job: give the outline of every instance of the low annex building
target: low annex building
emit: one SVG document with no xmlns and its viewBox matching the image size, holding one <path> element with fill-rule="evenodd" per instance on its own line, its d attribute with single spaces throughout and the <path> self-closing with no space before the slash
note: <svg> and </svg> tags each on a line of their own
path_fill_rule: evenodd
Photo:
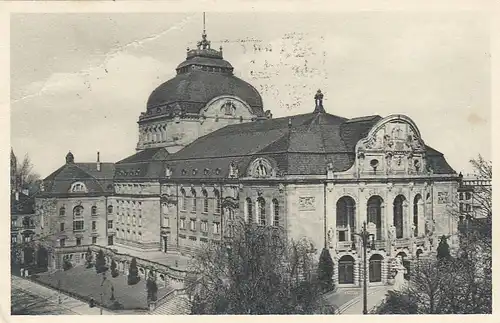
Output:
<svg viewBox="0 0 500 323">
<path fill-rule="evenodd" d="M 81 255 L 88 246 L 105 249 L 108 259 L 119 258 L 119 269 L 125 272 L 131 257 L 137 257 L 144 273 L 150 266 L 172 279 L 180 279 L 191 255 L 202 244 L 223 239 L 231 233 L 232 221 L 238 218 L 264 225 L 284 227 L 289 238 L 309 237 L 318 249 L 328 248 L 335 263 L 335 280 L 339 286 L 358 286 L 362 275 L 360 242 L 356 235 L 365 221 L 374 239 L 368 254 L 370 284 L 385 284 L 389 278 L 392 261 L 399 255 L 408 260 L 436 249 L 439 235 L 457 235 L 457 221 L 448 212 L 457 193 L 459 178 L 440 152 L 426 145 L 416 124 L 406 115 L 366 116 L 351 119 L 327 113 L 321 91 L 316 92 L 310 113 L 273 119 L 271 112 L 264 110 L 261 96 L 254 87 L 233 75 L 233 66 L 223 58 L 222 48 L 213 50 L 204 32 L 196 50 L 188 50 L 186 60 L 176 68 L 177 75 L 154 90 L 148 100 L 146 112 L 138 117 L 139 139 L 136 153 L 114 163 L 78 163 L 70 152 L 63 166 L 44 180 L 44 191 L 36 203 L 43 205 L 44 229 L 54 236 L 55 267 L 60 267 L 63 257 L 82 263 Z"/>
</svg>

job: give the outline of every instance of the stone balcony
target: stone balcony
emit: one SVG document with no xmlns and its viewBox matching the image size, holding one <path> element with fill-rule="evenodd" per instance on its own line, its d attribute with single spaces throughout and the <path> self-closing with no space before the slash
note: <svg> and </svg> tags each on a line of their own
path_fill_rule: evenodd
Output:
<svg viewBox="0 0 500 323">
<path fill-rule="evenodd" d="M 350 241 L 339 241 L 341 242 L 337 242 L 336 246 L 336 250 L 339 251 L 347 251 L 352 249 L 352 244 L 354 244 Z"/>
<path fill-rule="evenodd" d="M 412 240 L 409 238 L 402 238 L 394 241 L 394 247 L 397 248 L 410 248 L 412 244 Z"/>
</svg>

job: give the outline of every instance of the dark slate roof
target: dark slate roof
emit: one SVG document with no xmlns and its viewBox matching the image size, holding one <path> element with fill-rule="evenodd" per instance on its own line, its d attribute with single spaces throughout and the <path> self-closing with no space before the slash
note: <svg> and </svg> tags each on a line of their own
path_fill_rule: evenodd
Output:
<svg viewBox="0 0 500 323">
<path fill-rule="evenodd" d="M 239 171 L 245 173 L 252 160 L 259 156 L 264 156 L 274 161 L 278 167 L 279 171 L 291 175 L 320 175 L 325 174 L 328 163 L 332 161 L 334 171 L 341 172 L 351 168 L 355 160 L 355 147 L 358 141 L 367 136 L 370 129 L 383 118 L 377 115 L 350 119 L 324 113 L 311 113 L 288 117 L 227 126 L 198 139 L 178 152 L 170 156 L 165 164 L 173 171 L 171 178 L 204 178 L 227 177 L 230 163 L 233 162 L 238 165 Z M 429 162 L 435 174 L 450 174 L 455 172 L 448 164 L 441 153 L 427 146 Z"/>
<path fill-rule="evenodd" d="M 236 163 L 240 171 L 246 172 L 247 167 L 256 156 L 266 156 L 275 162 L 281 173 L 300 175 L 325 174 L 328 162 L 333 162 L 335 171 L 344 171 L 350 168 L 354 160 L 354 148 L 361 134 L 366 134 L 369 130 L 381 117 L 377 116 L 345 125 L 348 119 L 325 113 L 310 113 L 288 117 L 227 126 L 198 139 L 180 151 L 170 156 L 166 163 L 173 171 L 172 178 L 227 177 L 230 163 Z M 205 176 L 205 168 L 208 168 L 209 175 Z M 195 168 L 197 173 L 192 173 Z M 216 174 L 218 168 L 220 173 Z"/>
<path fill-rule="evenodd" d="M 158 107 L 167 105 L 167 110 L 162 110 L 162 114 L 170 114 L 175 107 L 174 103 L 178 103 L 185 108 L 184 112 L 189 113 L 197 113 L 211 100 L 216 97 L 223 95 L 233 95 L 240 98 L 250 105 L 256 115 L 260 116 L 264 116 L 262 98 L 256 89 L 248 83 L 231 74 L 194 70 L 187 73 L 177 75 L 171 79 L 157 87 L 151 94 L 146 105 L 148 110 L 153 110 Z"/>
<path fill-rule="evenodd" d="M 113 179 L 115 171 L 115 165 L 112 163 L 101 163 L 101 168 L 98 172 L 96 162 L 90 163 L 67 163 L 51 174 L 44 179 L 44 193 L 68 193 L 72 183 L 79 181 L 85 184 L 89 193 L 113 193 Z"/>
<path fill-rule="evenodd" d="M 161 147 L 162 148 L 151 148 L 143 150 L 116 163 L 115 179 L 148 178 L 159 178 L 164 172 L 163 161 L 167 159 L 169 155 L 165 148 Z"/>
<path fill-rule="evenodd" d="M 16 199 L 16 193 L 14 192 L 12 193 L 11 194 L 11 215 L 21 215 L 32 214 L 34 213 L 34 209 L 35 201 L 34 196 L 29 196 L 20 192 L 18 192 L 18 199 Z"/>
</svg>

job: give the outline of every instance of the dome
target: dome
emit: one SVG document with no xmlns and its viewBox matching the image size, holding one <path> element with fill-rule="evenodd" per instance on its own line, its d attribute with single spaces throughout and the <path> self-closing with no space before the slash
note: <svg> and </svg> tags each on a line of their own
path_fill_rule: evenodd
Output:
<svg viewBox="0 0 500 323">
<path fill-rule="evenodd" d="M 179 106 L 185 113 L 198 113 L 210 101 L 218 96 L 229 95 L 238 97 L 248 104 L 259 117 L 264 115 L 262 99 L 259 93 L 252 85 L 233 75 L 233 67 L 229 62 L 223 59 L 221 47 L 219 51 L 210 48 L 210 42 L 206 40 L 206 36 L 204 32 L 202 41 L 198 42 L 198 49 L 188 50 L 187 59 L 176 67 L 177 75 L 159 86 L 151 93 L 147 102 L 147 114 L 143 117 L 173 114 L 175 108 Z"/>
</svg>

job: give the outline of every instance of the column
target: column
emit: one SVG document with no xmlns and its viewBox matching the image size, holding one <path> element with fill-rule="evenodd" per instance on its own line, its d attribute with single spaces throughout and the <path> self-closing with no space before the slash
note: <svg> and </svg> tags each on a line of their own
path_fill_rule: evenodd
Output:
<svg viewBox="0 0 500 323">
<path fill-rule="evenodd" d="M 425 234 L 425 212 L 424 201 L 421 199 L 420 199 L 417 204 L 418 216 L 418 236 L 421 236 Z"/>
<path fill-rule="evenodd" d="M 381 205 L 381 235 L 380 240 L 387 240 L 387 239 L 388 233 L 387 235 L 388 228 L 386 214 L 386 203 L 384 200 Z"/>
<path fill-rule="evenodd" d="M 412 220 L 411 222 L 409 221 L 411 217 L 409 213 L 409 203 L 406 199 L 405 201 L 403 201 L 403 227 L 403 238 L 413 237 L 412 236 L 411 230 L 411 226 Z"/>
<path fill-rule="evenodd" d="M 353 270 L 354 274 L 354 285 L 358 286 L 362 286 L 360 284 L 361 282 L 360 277 L 363 277 L 361 276 L 360 275 L 360 263 L 362 260 L 362 259 L 358 257 L 359 258 L 355 258 L 354 266 Z"/>
</svg>

